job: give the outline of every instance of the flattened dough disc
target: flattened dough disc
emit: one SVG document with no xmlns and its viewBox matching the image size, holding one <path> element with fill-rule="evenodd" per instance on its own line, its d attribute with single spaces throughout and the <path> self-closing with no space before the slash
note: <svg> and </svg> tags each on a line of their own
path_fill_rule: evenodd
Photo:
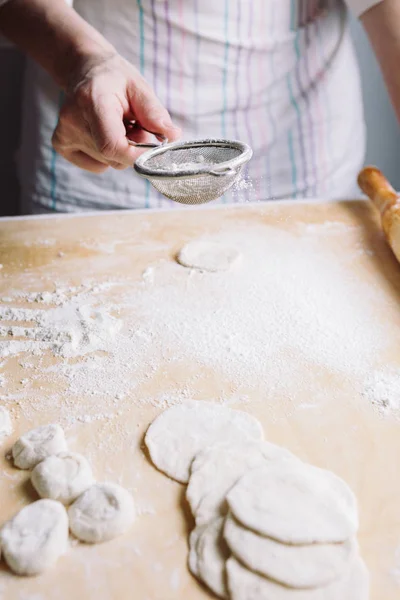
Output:
<svg viewBox="0 0 400 600">
<path fill-rule="evenodd" d="M 248 568 L 287 586 L 295 588 L 315 588 L 324 586 L 342 577 L 346 572 L 357 555 L 358 549 L 357 541 L 353 538 L 345 542 L 336 544 L 316 544 L 299 546 L 283 544 L 267 537 L 261 536 L 241 526 L 232 516 L 228 515 L 224 529 L 224 537 L 233 555 L 238 559 Z"/>
<path fill-rule="evenodd" d="M 193 566 L 192 573 L 207 585 L 215 594 L 221 598 L 228 598 L 226 579 L 225 565 L 229 555 L 229 551 L 222 535 L 224 522 L 224 518 L 217 518 L 206 525 L 195 529 L 191 536 L 191 556 L 189 559 L 189 567 Z"/>
<path fill-rule="evenodd" d="M 231 557 L 226 564 L 228 587 L 231 600 L 369 600 L 369 575 L 364 563 L 360 557 L 355 561 L 351 569 L 343 578 L 327 586 L 313 589 L 302 590 L 285 587 L 248 570 L 235 559 Z"/>
<path fill-rule="evenodd" d="M 145 443 L 155 466 L 170 477 L 183 483 L 188 481 L 191 462 L 196 454 L 206 447 L 218 442 L 227 441 L 259 440 L 263 439 L 263 431 L 259 421 L 247 413 L 204 401 L 191 401 L 180 405 L 171 407 L 159 415 L 152 423 L 148 429 L 145 438 Z"/>
<path fill-rule="evenodd" d="M 291 459 L 298 460 L 288 450 L 265 441 L 234 441 L 225 443 L 216 444 L 203 450 L 197 454 L 192 463 L 190 477 L 186 495 L 197 525 L 205 523 L 218 516 L 226 514 L 227 510 L 226 495 L 235 483 L 249 470 L 263 465 L 266 461 Z"/>
<path fill-rule="evenodd" d="M 195 240 L 186 244 L 180 251 L 177 257 L 178 262 L 185 267 L 194 268 L 199 270 L 212 272 L 227 271 L 240 259 L 240 252 L 235 248 L 221 242 L 210 240 Z"/>
<path fill-rule="evenodd" d="M 227 499 L 231 512 L 242 525 L 258 533 L 288 544 L 302 544 L 343 542 L 356 534 L 358 527 L 358 515 L 356 498 L 345 482 L 331 472 L 297 461 L 282 461 L 278 463 L 269 463 L 244 475 L 228 494 Z"/>
</svg>

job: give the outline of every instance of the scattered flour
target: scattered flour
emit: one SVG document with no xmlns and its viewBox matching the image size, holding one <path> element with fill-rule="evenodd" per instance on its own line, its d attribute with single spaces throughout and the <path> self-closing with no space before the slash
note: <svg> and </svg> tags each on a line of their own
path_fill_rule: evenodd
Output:
<svg viewBox="0 0 400 600">
<path fill-rule="evenodd" d="M 239 192 L 249 190 L 253 190 L 254 188 L 253 184 L 251 180 L 247 179 L 241 174 L 235 182 L 234 187 L 233 185 L 233 190 Z"/>
<path fill-rule="evenodd" d="M 354 225 L 350 225 L 339 221 L 326 221 L 322 223 L 308 223 L 299 225 L 300 230 L 306 234 L 325 235 L 330 234 L 335 235 L 349 232 L 354 231 L 355 227 Z"/>
<path fill-rule="evenodd" d="M 375 371 L 371 376 L 366 379 L 363 395 L 376 407 L 381 414 L 385 416 L 397 413 L 400 418 L 400 370 L 392 370 Z"/>
<path fill-rule="evenodd" d="M 66 357 L 80 356 L 103 348 L 104 339 L 117 333 L 122 323 L 113 317 L 105 309 L 97 308 L 73 300 L 49 311 L 18 308 L 0 307 L 0 320 L 14 322 L 31 322 L 31 327 L 12 325 L 0 327 L 0 336 L 7 336 L 24 339 L 5 345 L 0 351 L 0 356 L 6 356 L 18 351 L 30 350 L 35 345 L 25 341 L 30 340 L 45 343 L 41 347 L 49 347 L 54 353 Z"/>
<path fill-rule="evenodd" d="M 199 156 L 197 161 L 182 163 L 171 163 L 170 167 L 168 170 L 175 172 L 181 171 L 185 171 L 198 170 L 200 166 L 201 167 L 207 166 L 208 167 L 217 163 L 207 163 L 207 165 L 203 165 L 205 160 L 203 156 Z M 202 160 L 199 159 L 201 158 Z"/>
<path fill-rule="evenodd" d="M 149 403 L 162 408 L 196 397 L 202 378 L 213 377 L 220 383 L 221 393 L 215 400 L 226 401 L 228 387 L 229 397 L 246 398 L 251 389 L 272 398 L 293 397 L 299 385 L 312 387 L 316 372 L 330 373 L 342 379 L 366 379 L 376 365 L 376 356 L 383 355 L 393 341 L 393 328 L 390 323 L 376 318 L 376 305 L 388 303 L 385 291 L 362 280 L 355 281 L 352 267 L 338 262 L 336 254 L 322 247 L 319 236 L 292 234 L 269 226 L 253 225 L 249 227 L 239 227 L 209 236 L 210 240 L 240 248 L 242 260 L 237 269 L 219 274 L 184 270 L 171 259 L 154 262 L 144 271 L 142 280 L 116 280 L 68 287 L 63 280 L 51 291 L 15 292 L 4 298 L 0 310 L 2 372 L 8 361 L 17 360 L 23 370 L 18 377 L 18 385 L 7 380 L 7 389 L 1 388 L 0 401 L 10 405 L 19 404 L 28 418 L 41 409 L 57 407 L 59 420 L 69 423 L 111 419 L 116 413 L 120 399 L 127 398 L 138 403 Z M 145 388 L 160 373 L 175 384 L 166 385 L 162 394 L 156 396 Z M 185 374 L 177 381 L 172 375 L 183 369 Z"/>
</svg>

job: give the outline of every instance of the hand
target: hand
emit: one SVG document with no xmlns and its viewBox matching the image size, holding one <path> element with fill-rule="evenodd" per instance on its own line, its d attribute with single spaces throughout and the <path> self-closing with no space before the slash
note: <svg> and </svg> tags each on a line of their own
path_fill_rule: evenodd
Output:
<svg viewBox="0 0 400 600">
<path fill-rule="evenodd" d="M 75 72 L 67 88 L 66 99 L 59 116 L 59 121 L 52 139 L 55 150 L 70 162 L 83 169 L 97 173 L 103 172 L 110 166 L 116 169 L 130 168 L 143 149 L 135 148 L 128 144 L 124 119 L 137 121 L 147 129 L 163 135 L 171 142 L 180 136 L 180 130 L 174 126 L 168 113 L 137 69 L 116 53 L 108 52 L 102 56 L 86 60 Z M 137 142 L 155 141 L 150 135 L 137 128 L 129 129 L 129 138 Z"/>
</svg>

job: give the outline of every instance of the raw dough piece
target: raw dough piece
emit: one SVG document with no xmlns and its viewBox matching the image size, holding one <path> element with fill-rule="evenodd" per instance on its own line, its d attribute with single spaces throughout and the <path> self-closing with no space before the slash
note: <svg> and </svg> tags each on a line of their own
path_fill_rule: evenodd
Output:
<svg viewBox="0 0 400 600">
<path fill-rule="evenodd" d="M 196 577 L 199 577 L 198 564 L 198 550 L 197 548 L 199 539 L 208 525 L 206 524 L 202 526 L 196 526 L 191 532 L 189 538 L 189 547 L 188 564 L 190 572 Z"/>
<path fill-rule="evenodd" d="M 191 572 L 202 581 L 218 596 L 222 598 L 228 598 L 226 583 L 225 564 L 230 554 L 222 535 L 224 519 L 218 518 L 201 528 L 197 534 L 191 535 L 192 553 L 196 555 L 197 560 L 193 559 L 189 561 L 189 565 L 194 564 L 195 568 Z"/>
<path fill-rule="evenodd" d="M 16 573 L 20 575 L 34 575 L 42 572 L 53 565 L 68 548 L 68 518 L 65 508 L 61 503 L 46 499 L 37 501 L 23 508 L 17 515 L 4 525 L 0 533 L 1 544 L 4 557 L 9 567 Z"/>
<path fill-rule="evenodd" d="M 10 417 L 8 410 L 4 407 L 0 406 L 0 442 L 5 438 L 9 436 L 12 432 L 12 425 Z"/>
<path fill-rule="evenodd" d="M 241 526 L 232 516 L 228 514 L 224 529 L 224 537 L 233 555 L 238 559 L 249 569 L 289 587 L 298 588 L 314 588 L 324 586 L 344 576 L 357 555 L 358 547 L 356 540 L 352 538 L 346 542 L 334 544 L 315 544 L 298 546 L 283 544 L 272 539 L 261 536 Z"/>
<path fill-rule="evenodd" d="M 331 472 L 297 461 L 282 461 L 278 463 L 269 463 L 244 475 L 228 494 L 227 499 L 231 512 L 241 524 L 261 534 L 289 544 L 302 544 L 342 542 L 354 536 L 358 528 L 358 515 L 356 498 L 345 482 Z"/>
<path fill-rule="evenodd" d="M 185 245 L 180 251 L 177 257 L 178 262 L 183 266 L 211 272 L 227 271 L 238 261 L 241 255 L 237 249 L 220 242 L 203 240 L 195 240 Z"/>
<path fill-rule="evenodd" d="M 191 401 L 168 409 L 153 421 L 146 433 L 145 442 L 154 465 L 160 470 L 172 478 L 183 483 L 188 481 L 191 462 L 196 454 L 201 450 L 217 442 L 227 441 L 260 440 L 264 437 L 261 425 L 257 419 L 244 412 L 235 410 L 205 401 Z"/>
<path fill-rule="evenodd" d="M 21 469 L 29 469 L 33 467 L 48 456 L 62 452 L 67 450 L 67 445 L 65 439 L 64 432 L 60 426 L 56 424 L 50 424 L 35 428 L 22 436 L 16 441 L 12 449 L 12 453 L 15 466 Z"/>
<path fill-rule="evenodd" d="M 135 515 L 134 501 L 130 493 L 119 485 L 112 483 L 98 483 L 86 490 L 70 507 L 68 511 L 71 531 L 79 540 L 90 543 L 96 543 L 110 540 L 127 531 L 134 521 Z"/>
<path fill-rule="evenodd" d="M 298 460 L 288 450 L 265 441 L 233 441 L 226 443 L 219 443 L 200 451 L 195 457 L 191 466 L 191 473 L 186 495 L 197 525 L 205 523 L 221 515 L 225 515 L 227 511 L 226 495 L 234 484 L 249 470 L 263 465 L 266 461 L 273 460 L 289 459 Z"/>
<path fill-rule="evenodd" d="M 60 501 L 64 504 L 70 504 L 89 487 L 94 483 L 94 480 L 91 468 L 86 458 L 79 454 L 71 452 L 64 452 L 48 457 L 33 468 L 31 479 L 33 485 L 41 498 L 49 498 Z"/>
<path fill-rule="evenodd" d="M 357 559 L 343 578 L 323 587 L 312 589 L 302 590 L 290 588 L 281 585 L 248 570 L 235 559 L 231 558 L 226 562 L 227 581 L 231 600 L 369 600 L 369 577 L 368 572 L 361 558 Z"/>
</svg>

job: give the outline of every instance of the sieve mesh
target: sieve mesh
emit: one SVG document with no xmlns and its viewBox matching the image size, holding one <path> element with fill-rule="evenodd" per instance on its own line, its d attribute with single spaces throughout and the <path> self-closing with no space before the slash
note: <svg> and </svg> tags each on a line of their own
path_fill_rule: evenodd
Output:
<svg viewBox="0 0 400 600">
<path fill-rule="evenodd" d="M 148 179 L 157 190 L 166 197 L 178 202 L 186 204 L 202 204 L 217 199 L 222 195 L 232 186 L 239 176 L 243 166 L 252 157 L 252 151 L 249 146 L 241 142 L 225 140 L 200 140 L 193 142 L 181 142 L 162 145 L 141 155 L 135 163 L 135 170 L 142 176 Z"/>
</svg>

